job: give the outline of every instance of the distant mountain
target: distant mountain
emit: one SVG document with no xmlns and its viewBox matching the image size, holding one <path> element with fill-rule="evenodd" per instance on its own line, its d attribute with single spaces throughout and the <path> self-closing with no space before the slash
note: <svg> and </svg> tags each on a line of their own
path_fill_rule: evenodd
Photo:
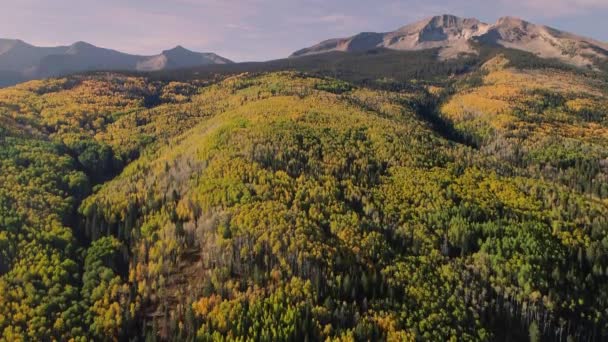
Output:
<svg viewBox="0 0 608 342">
<path fill-rule="evenodd" d="M 446 59 L 456 57 L 462 54 L 476 53 L 475 43 L 500 46 L 530 52 L 540 57 L 557 59 L 564 62 L 578 66 L 593 66 L 599 61 L 608 60 L 608 44 L 588 38 L 582 37 L 545 26 L 533 24 L 518 18 L 506 17 L 499 19 L 497 23 L 490 25 L 473 18 L 462 18 L 451 15 L 443 15 L 429 18 L 403 27 L 391 32 L 383 33 L 366 32 L 348 38 L 330 39 L 313 46 L 294 52 L 292 57 L 324 53 L 332 51 L 357 52 L 381 48 L 397 50 L 410 50 L 439 49 L 439 58 Z"/>
<path fill-rule="evenodd" d="M 102 48 L 83 42 L 78 42 L 69 46 L 47 47 L 37 47 L 26 43 L 20 40 L 0 39 L 0 86 L 11 85 L 25 80 L 65 75 L 70 73 L 100 70 L 147 71 L 156 71 L 214 64 L 225 64 L 233 62 L 213 53 L 200 53 L 191 51 L 179 46 L 173 49 L 164 51 L 160 54 L 152 56 L 131 55 L 114 50 Z"/>
<path fill-rule="evenodd" d="M 234 62 L 213 53 L 199 53 L 188 50 L 180 46 L 178 46 L 172 49 L 163 51 L 160 55 L 155 56 L 139 61 L 138 62 L 136 68 L 141 71 L 153 71 L 173 69 L 188 67 L 192 67 L 204 65 L 217 64 L 230 64 Z"/>
<path fill-rule="evenodd" d="M 545 26 L 533 24 L 518 18 L 510 17 L 503 17 L 494 25 L 490 27 L 486 33 L 475 38 L 479 43 L 491 44 L 530 52 L 544 58 L 554 58 L 573 65 L 582 66 L 590 66 L 608 59 L 608 44 Z"/>
</svg>

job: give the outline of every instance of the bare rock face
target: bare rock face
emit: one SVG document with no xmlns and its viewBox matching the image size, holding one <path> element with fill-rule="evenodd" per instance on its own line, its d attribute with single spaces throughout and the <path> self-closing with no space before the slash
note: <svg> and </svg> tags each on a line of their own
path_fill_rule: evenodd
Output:
<svg viewBox="0 0 608 342">
<path fill-rule="evenodd" d="M 407 47 L 407 45 L 402 45 L 396 44 L 400 41 L 408 41 L 412 43 L 411 48 L 422 48 L 426 46 L 443 46 L 469 39 L 487 31 L 488 25 L 483 23 L 476 19 L 472 18 L 461 18 L 450 15 L 443 15 L 429 18 L 413 24 L 405 26 L 393 32 L 387 34 L 390 39 L 388 46 L 402 47 Z"/>
<path fill-rule="evenodd" d="M 347 52 L 367 50 L 378 48 L 385 48 L 399 50 L 420 50 L 434 48 L 445 48 L 465 52 L 470 51 L 468 40 L 473 37 L 485 33 L 490 26 L 472 18 L 462 18 L 451 15 L 443 15 L 426 19 L 400 28 L 392 32 L 384 33 L 364 33 L 348 38 L 328 40 L 312 47 L 295 52 L 292 56 L 300 56 L 333 51 L 343 51 Z"/>
<path fill-rule="evenodd" d="M 499 46 L 526 51 L 544 58 L 554 58 L 574 65 L 592 67 L 597 61 L 608 58 L 608 44 L 572 34 L 548 27 L 531 23 L 515 17 L 502 17 L 494 24 L 490 25 L 473 18 L 462 18 L 451 15 L 443 15 L 428 18 L 387 33 L 364 33 L 348 38 L 332 39 L 294 53 L 292 57 L 323 53 L 333 51 L 355 52 L 381 48 L 397 50 L 410 50 L 439 49 L 439 57 L 444 59 L 457 57 L 462 54 L 476 53 L 473 43 Z"/>
<path fill-rule="evenodd" d="M 394 32 L 387 34 L 386 44 L 382 47 L 391 49 L 402 50 L 419 50 L 435 48 L 441 48 L 440 56 L 444 58 L 455 57 L 462 53 L 473 53 L 469 40 L 486 32 L 490 26 L 474 18 L 461 18 L 451 15 L 444 15 L 430 18 L 401 28 Z"/>
<path fill-rule="evenodd" d="M 510 17 L 504 17 L 499 19 L 497 23 L 490 28 L 486 34 L 477 37 L 477 40 L 482 43 L 496 45 L 530 52 L 544 58 L 554 58 L 573 65 L 582 66 L 593 66 L 596 60 L 608 58 L 608 47 L 606 44 L 587 38 L 579 36 L 541 25 L 537 25 L 518 18 Z"/>
</svg>

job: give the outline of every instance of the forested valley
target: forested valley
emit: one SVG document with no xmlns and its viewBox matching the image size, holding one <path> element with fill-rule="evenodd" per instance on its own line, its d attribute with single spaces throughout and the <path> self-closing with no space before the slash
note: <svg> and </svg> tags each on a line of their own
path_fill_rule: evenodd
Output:
<svg viewBox="0 0 608 342">
<path fill-rule="evenodd" d="M 608 339 L 608 79 L 603 72 L 582 71 L 501 52 L 437 69 L 424 66 L 391 79 L 386 69 L 357 76 L 334 64 L 332 74 L 321 70 L 268 70 L 207 75 L 185 79 L 180 75 L 133 75 L 101 72 L 25 83 L 0 91 L 0 341 L 376 341 L 599 341 Z"/>
</svg>

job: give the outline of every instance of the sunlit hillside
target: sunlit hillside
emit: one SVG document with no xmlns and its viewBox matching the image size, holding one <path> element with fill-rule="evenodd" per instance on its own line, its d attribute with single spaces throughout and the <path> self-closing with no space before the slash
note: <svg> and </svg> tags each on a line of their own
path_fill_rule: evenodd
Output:
<svg viewBox="0 0 608 342">
<path fill-rule="evenodd" d="M 533 335 L 550 340 L 600 340 L 608 337 L 608 149 L 608 84 L 603 74 L 547 64 L 539 65 L 504 54 L 489 53 L 439 70 L 420 69 L 398 77 L 347 74 L 348 61 L 333 75 L 323 70 L 234 73 L 213 72 L 213 76 L 94 74 L 30 82 L 0 91 L 0 340 L 215 340 L 458 341 L 521 340 Z"/>
</svg>

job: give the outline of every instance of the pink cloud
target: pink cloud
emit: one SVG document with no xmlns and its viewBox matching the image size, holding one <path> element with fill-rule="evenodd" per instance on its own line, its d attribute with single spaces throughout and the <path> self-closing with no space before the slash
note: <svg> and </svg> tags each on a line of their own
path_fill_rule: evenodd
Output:
<svg viewBox="0 0 608 342">
<path fill-rule="evenodd" d="M 519 11 L 524 10 L 531 11 L 531 15 L 542 17 L 560 17 L 585 13 L 599 9 L 608 9 L 608 0 L 501 0 L 502 4 L 505 8 L 515 8 Z"/>
</svg>

